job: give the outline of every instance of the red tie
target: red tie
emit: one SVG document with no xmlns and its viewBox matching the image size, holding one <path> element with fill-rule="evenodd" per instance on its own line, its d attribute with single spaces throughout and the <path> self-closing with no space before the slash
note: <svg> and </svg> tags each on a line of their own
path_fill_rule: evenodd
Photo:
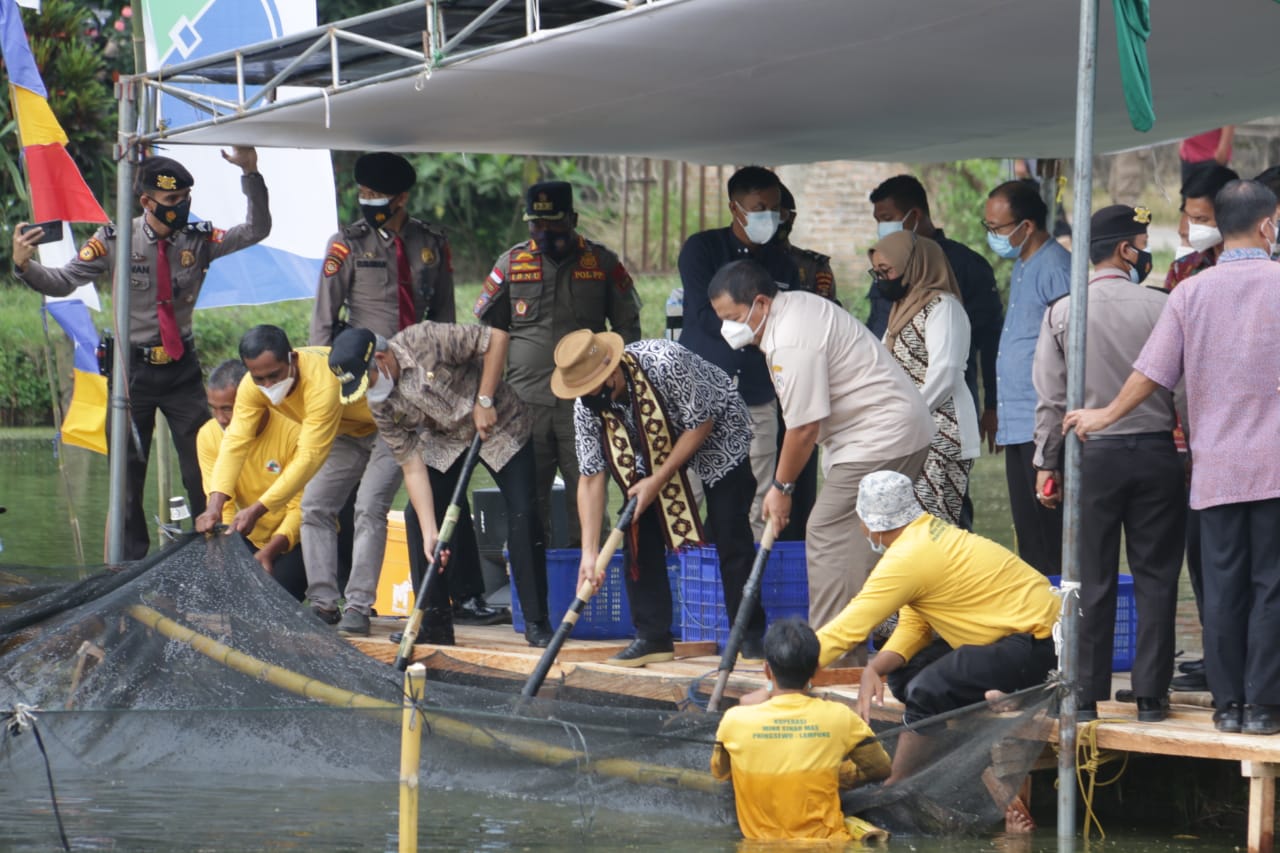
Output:
<svg viewBox="0 0 1280 853">
<path fill-rule="evenodd" d="M 168 242 L 160 239 L 157 244 L 157 314 L 162 344 L 168 356 L 175 361 L 181 359 L 185 351 L 173 307 L 171 270 L 167 254 Z"/>
<path fill-rule="evenodd" d="M 394 238 L 396 253 L 398 280 L 399 329 L 403 329 L 416 323 L 413 294 L 411 288 L 411 275 L 408 261 L 401 236 L 397 234 Z"/>
</svg>

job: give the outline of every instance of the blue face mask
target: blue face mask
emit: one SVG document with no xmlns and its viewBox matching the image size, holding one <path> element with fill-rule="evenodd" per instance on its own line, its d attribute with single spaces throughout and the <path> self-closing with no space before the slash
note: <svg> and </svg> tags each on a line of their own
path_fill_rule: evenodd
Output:
<svg viewBox="0 0 1280 853">
<path fill-rule="evenodd" d="M 1000 235 L 990 231 L 987 232 L 988 247 L 1000 257 L 1004 259 L 1014 259 L 1018 257 L 1027 238 L 1016 246 L 1011 243 L 1011 235 L 1017 231 L 1017 227 L 1008 235 Z"/>
</svg>

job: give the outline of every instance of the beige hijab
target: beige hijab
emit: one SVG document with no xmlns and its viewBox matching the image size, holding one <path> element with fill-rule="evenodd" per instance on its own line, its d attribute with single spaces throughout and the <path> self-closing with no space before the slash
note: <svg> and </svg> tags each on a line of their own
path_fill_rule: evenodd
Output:
<svg viewBox="0 0 1280 853">
<path fill-rule="evenodd" d="M 912 232 L 903 231 L 892 234 L 880 240 L 868 253 L 878 252 L 884 256 L 899 274 L 903 275 L 907 289 L 905 295 L 893 304 L 889 317 L 885 343 L 891 350 L 897 336 L 925 306 L 941 294 L 950 294 L 961 300 L 955 275 L 940 246 L 932 239 L 919 237 Z"/>
</svg>

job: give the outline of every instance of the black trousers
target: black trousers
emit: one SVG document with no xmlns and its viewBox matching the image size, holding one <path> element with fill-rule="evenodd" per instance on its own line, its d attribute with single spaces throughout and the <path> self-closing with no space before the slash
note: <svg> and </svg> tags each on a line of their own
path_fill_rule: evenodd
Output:
<svg viewBox="0 0 1280 853">
<path fill-rule="evenodd" d="M 932 716 L 982 701 L 986 691 L 993 689 L 1012 692 L 1043 683 L 1057 662 L 1052 638 L 1036 639 L 1029 633 L 1011 634 L 989 645 L 967 645 L 954 649 L 939 638 L 909 660 L 904 667 L 889 674 L 885 680 L 895 696 L 906 705 L 903 722 L 911 725 Z"/>
<path fill-rule="evenodd" d="M 1036 494 L 1036 470 L 1033 464 L 1034 442 L 1004 446 L 1005 465 L 1010 507 L 1016 535 L 1018 554 L 1023 560 L 1045 575 L 1060 575 L 1062 544 L 1062 506 L 1051 509 L 1041 505 Z"/>
<path fill-rule="evenodd" d="M 1186 511 L 1186 560 L 1189 578 L 1196 604 L 1198 617 L 1202 628 L 1204 621 L 1203 572 L 1200 512 L 1188 507 Z"/>
<path fill-rule="evenodd" d="M 706 512 L 704 531 L 717 550 L 724 598 L 731 625 L 741 604 L 743 589 L 750 574 L 755 554 L 754 539 L 750 523 L 750 510 L 756 487 L 749 460 L 745 458 L 735 468 L 713 486 L 704 485 Z M 639 578 L 633 578 L 630 569 L 623 569 L 633 622 L 639 639 L 663 641 L 671 637 L 672 602 L 667 572 L 665 546 L 658 509 L 653 505 L 640 516 L 636 560 Z M 763 638 L 766 622 L 762 605 L 757 599 L 745 636 Z"/>
<path fill-rule="evenodd" d="M 514 584 L 526 622 L 541 621 L 548 618 L 547 597 L 546 553 L 542 524 L 538 512 L 532 444 L 527 442 L 503 468 L 495 470 L 481 461 L 490 472 L 506 504 L 508 527 L 508 548 Z M 457 586 L 471 596 L 476 587 L 483 592 L 483 580 L 477 577 L 467 582 L 450 580 L 455 568 L 452 554 L 442 578 L 433 579 L 427 602 L 430 608 L 448 607 Z M 442 523 L 454 489 L 461 474 L 465 456 L 460 456 L 448 471 L 440 472 L 429 468 L 437 525 Z M 405 506 L 406 537 L 414 586 L 420 588 L 428 560 L 423 551 L 422 533 L 412 503 Z M 469 513 L 463 511 L 460 516 L 453 540 L 464 549 L 461 567 L 474 566 L 473 574 L 479 575 L 478 553 L 468 563 L 465 548 L 475 549 L 475 539 Z"/>
<path fill-rule="evenodd" d="M 1081 618 L 1079 637 L 1079 677 L 1082 703 L 1110 700 L 1121 530 L 1123 530 L 1137 608 L 1137 643 L 1132 674 L 1133 690 L 1138 697 L 1163 697 L 1168 689 L 1173 669 L 1177 588 L 1183 556 L 1186 496 L 1184 466 L 1170 435 L 1158 436 L 1098 436 L 1083 444 L 1080 524 Z"/>
<path fill-rule="evenodd" d="M 196 448 L 196 437 L 200 427 L 210 418 L 200 362 L 189 341 L 183 357 L 176 362 L 164 365 L 150 365 L 135 357 L 130 368 L 129 403 L 133 421 L 141 445 L 140 453 L 131 436 L 128 442 L 126 492 L 124 559 L 139 560 L 145 557 L 150 547 L 148 514 L 143 505 L 143 499 L 157 408 L 163 413 L 169 425 L 181 472 L 182 481 L 193 517 L 203 512 L 206 506 L 205 493 Z"/>
<path fill-rule="evenodd" d="M 1280 654 L 1276 653 L 1280 627 L 1280 499 L 1211 506 L 1200 511 L 1204 586 L 1204 639 L 1206 674 L 1216 707 L 1220 709 L 1228 702 L 1280 705 Z"/>
<path fill-rule="evenodd" d="M 305 569 L 301 548 L 299 543 L 287 552 L 278 556 L 273 562 L 271 576 L 294 598 L 299 602 L 304 601 L 307 584 Z M 259 549 L 250 544 L 251 551 L 256 554 Z"/>
</svg>

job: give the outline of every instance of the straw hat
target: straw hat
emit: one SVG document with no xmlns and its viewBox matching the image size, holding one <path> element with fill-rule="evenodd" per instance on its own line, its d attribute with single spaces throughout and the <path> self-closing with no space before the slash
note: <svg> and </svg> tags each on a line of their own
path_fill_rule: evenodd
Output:
<svg viewBox="0 0 1280 853">
<path fill-rule="evenodd" d="M 574 399 L 597 389 L 618 365 L 624 348 L 624 342 L 620 335 L 613 332 L 592 333 L 589 329 L 580 329 L 565 336 L 556 347 L 554 354 L 555 367 L 550 384 L 553 392 L 559 399 Z"/>
</svg>

